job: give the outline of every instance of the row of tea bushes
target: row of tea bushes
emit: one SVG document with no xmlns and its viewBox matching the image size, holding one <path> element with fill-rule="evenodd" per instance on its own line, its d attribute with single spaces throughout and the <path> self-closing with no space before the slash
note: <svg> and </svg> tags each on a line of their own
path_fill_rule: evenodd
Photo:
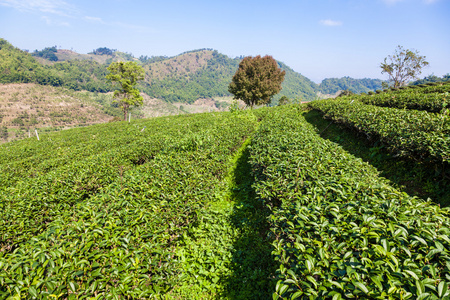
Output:
<svg viewBox="0 0 450 300">
<path fill-rule="evenodd" d="M 438 162 L 450 162 L 450 116 L 443 114 L 430 113 L 425 111 L 409 110 L 375 106 L 363 104 L 356 100 L 343 99 L 337 100 L 331 99 L 308 102 L 309 107 L 323 112 L 325 118 L 329 118 L 336 122 L 344 124 L 355 129 L 371 138 L 372 137 L 386 145 L 390 151 L 398 155 L 407 156 L 416 158 L 430 158 Z"/>
<path fill-rule="evenodd" d="M 280 263 L 276 274 L 277 284 L 273 299 L 330 299 L 353 298 L 376 299 L 442 299 L 449 296 L 450 270 L 450 211 L 400 192 L 389 185 L 388 181 L 379 177 L 376 169 L 345 151 L 335 143 L 322 139 L 312 126 L 303 117 L 300 108 L 291 105 L 274 110 L 271 118 L 260 126 L 252 141 L 250 152 L 257 196 L 271 209 L 270 219 L 275 259 Z"/>
<path fill-rule="evenodd" d="M 197 123 L 201 120 L 188 116 L 184 117 L 179 116 L 142 120 L 138 120 L 131 123 L 117 122 L 74 129 L 64 131 L 60 134 L 40 134 L 40 141 L 33 137 L 24 141 L 16 141 L 0 146 L 0 152 L 3 158 L 0 162 L 0 185 L 10 184 L 23 178 L 40 176 L 54 169 L 76 161 L 88 159 L 89 156 L 95 157 L 102 153 L 121 148 L 120 153 L 126 152 L 123 156 L 132 151 L 137 152 L 136 147 L 143 148 L 150 153 L 148 147 L 159 149 L 170 147 L 172 140 L 178 140 L 191 130 L 202 125 Z M 184 126 L 180 124 L 189 120 L 193 120 L 191 125 Z"/>
<path fill-rule="evenodd" d="M 439 83 L 431 83 L 420 85 L 413 85 L 403 86 L 399 88 L 392 88 L 388 90 L 384 90 L 384 92 L 395 93 L 411 92 L 424 94 L 433 93 L 443 93 L 450 92 L 450 82 L 441 82 Z"/>
<path fill-rule="evenodd" d="M 22 141 L 3 146 L 0 151 L 18 160 L 11 163 L 13 185 L 4 185 L 0 203 L 0 299 L 12 298 L 119 299 L 146 299 L 163 295 L 176 285 L 182 272 L 176 248 L 179 239 L 197 223 L 198 212 L 216 199 L 217 190 L 223 183 L 229 164 L 229 159 L 255 127 L 257 120 L 252 114 L 239 114 L 222 113 L 146 120 L 137 122 L 95 126 L 79 131 L 74 130 L 46 136 L 39 141 Z M 36 168 L 39 174 L 33 175 L 28 169 L 20 170 L 20 166 L 30 166 L 29 161 L 40 161 L 34 156 L 42 155 L 46 159 L 39 164 L 43 167 L 47 161 L 53 161 L 60 154 L 61 159 L 43 171 Z M 47 153 L 39 146 L 39 142 L 43 143 L 42 147 L 53 153 Z M 9 171 L 2 163 L 3 172 Z M 27 156 L 27 148 L 32 149 Z"/>
<path fill-rule="evenodd" d="M 450 105 L 450 96 L 449 92 L 443 93 L 427 93 L 417 92 L 414 90 L 407 90 L 400 93 L 393 93 L 389 92 L 372 95 L 353 96 L 350 98 L 355 99 L 367 104 L 385 107 L 405 108 L 407 109 L 424 110 L 437 113 L 443 112 Z"/>
</svg>

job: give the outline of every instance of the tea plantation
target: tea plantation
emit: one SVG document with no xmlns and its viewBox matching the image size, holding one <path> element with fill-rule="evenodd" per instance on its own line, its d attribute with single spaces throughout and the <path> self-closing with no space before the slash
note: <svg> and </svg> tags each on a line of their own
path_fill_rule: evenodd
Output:
<svg viewBox="0 0 450 300">
<path fill-rule="evenodd" d="M 98 125 L 55 133 L 5 144 L 0 147 L 0 299 L 375 299 L 442 299 L 450 297 L 450 210 L 431 201 L 411 196 L 380 175 L 377 169 L 347 151 L 337 143 L 325 138 L 306 118 L 308 110 L 320 111 L 325 117 L 377 139 L 398 158 L 411 157 L 432 162 L 447 174 L 449 159 L 449 117 L 444 108 L 420 111 L 388 105 L 376 106 L 375 101 L 368 96 L 316 101 L 307 106 L 294 105 L 245 111 L 177 116 Z"/>
</svg>

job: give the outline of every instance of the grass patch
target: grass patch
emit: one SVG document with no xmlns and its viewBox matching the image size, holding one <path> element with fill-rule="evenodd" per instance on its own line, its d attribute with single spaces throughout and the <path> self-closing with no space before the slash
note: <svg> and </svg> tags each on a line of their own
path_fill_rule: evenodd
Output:
<svg viewBox="0 0 450 300">
<path fill-rule="evenodd" d="M 168 296 L 173 299 L 270 299 L 276 283 L 271 278 L 276 270 L 276 266 L 271 256 L 272 246 L 268 233 L 269 227 L 267 220 L 269 213 L 266 207 L 257 199 L 253 187 L 254 181 L 249 163 L 249 149 L 250 139 L 246 139 L 231 161 L 229 172 L 223 186 L 217 188 L 217 201 L 212 203 L 199 213 L 199 221 L 188 233 L 184 235 L 177 255 L 184 271 L 180 277 L 180 284 L 173 289 Z"/>
<path fill-rule="evenodd" d="M 272 279 L 277 267 L 271 255 L 272 249 L 272 240 L 269 235 L 269 228 L 268 217 L 270 213 L 266 206 L 262 202 L 257 199 L 254 187 L 254 177 L 251 172 L 251 166 L 249 163 L 249 155 L 248 143 L 244 143 L 236 158 L 236 162 L 230 176 L 231 181 L 230 198 L 235 204 L 234 210 L 230 220 L 233 226 L 239 234 L 233 245 L 234 252 L 233 253 L 231 266 L 232 274 L 227 280 L 226 285 L 226 296 L 230 299 L 270 299 L 274 289 L 275 283 Z"/>
</svg>

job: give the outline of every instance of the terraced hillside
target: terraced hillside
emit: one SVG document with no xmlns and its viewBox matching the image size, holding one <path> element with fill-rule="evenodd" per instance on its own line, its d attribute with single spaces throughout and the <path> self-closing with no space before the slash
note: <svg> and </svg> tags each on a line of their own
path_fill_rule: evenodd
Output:
<svg viewBox="0 0 450 300">
<path fill-rule="evenodd" d="M 364 112 L 364 105 L 344 99 L 310 103 L 313 110 L 302 104 L 242 111 L 176 116 L 97 125 L 42 135 L 39 141 L 33 138 L 0 145 L 0 180 L 0 298 L 47 298 L 142 299 L 155 298 L 188 299 L 335 299 L 347 298 L 376 299 L 441 299 L 450 296 L 450 210 L 432 201 L 409 195 L 402 187 L 380 175 L 380 170 L 354 154 L 335 138 L 323 136 L 325 131 L 338 129 L 327 120 L 323 129 L 321 114 L 315 110 L 333 105 L 360 105 L 349 114 L 342 113 L 339 120 Z M 440 160 L 449 148 L 443 144 L 438 156 L 428 152 L 422 156 L 446 166 L 447 161 Z M 415 155 L 408 148 L 395 154 Z M 340 134 L 341 139 L 354 133 L 349 132 Z M 383 140 L 387 145 L 396 138 Z M 417 133 L 422 128 L 412 127 Z"/>
<path fill-rule="evenodd" d="M 362 155 L 366 159 L 384 170 L 384 174 L 400 186 L 404 186 L 411 193 L 425 198 L 429 197 L 447 206 L 450 202 L 450 170 L 449 166 L 450 154 L 450 122 L 448 106 L 450 83 L 438 83 L 420 87 L 415 86 L 394 90 L 388 90 L 370 95 L 359 95 L 343 97 L 338 100 L 324 100 L 311 102 L 308 106 L 322 113 L 324 118 L 329 119 L 335 124 L 339 124 L 341 131 L 348 130 L 365 139 L 368 155 Z M 353 150 L 358 147 L 350 146 Z"/>
</svg>

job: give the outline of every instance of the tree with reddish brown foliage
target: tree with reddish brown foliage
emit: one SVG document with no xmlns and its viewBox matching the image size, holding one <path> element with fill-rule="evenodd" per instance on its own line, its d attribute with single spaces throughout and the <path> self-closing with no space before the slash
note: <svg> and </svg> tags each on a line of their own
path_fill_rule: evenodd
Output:
<svg viewBox="0 0 450 300">
<path fill-rule="evenodd" d="M 238 99 L 243 100 L 246 104 L 252 108 L 255 105 L 261 105 L 270 103 L 272 97 L 282 89 L 281 85 L 284 79 L 286 72 L 281 70 L 273 57 L 267 55 L 263 57 L 259 55 L 255 57 L 245 57 L 241 62 L 238 69 L 233 77 L 228 89 L 230 93 L 234 94 L 234 99 Z"/>
</svg>

